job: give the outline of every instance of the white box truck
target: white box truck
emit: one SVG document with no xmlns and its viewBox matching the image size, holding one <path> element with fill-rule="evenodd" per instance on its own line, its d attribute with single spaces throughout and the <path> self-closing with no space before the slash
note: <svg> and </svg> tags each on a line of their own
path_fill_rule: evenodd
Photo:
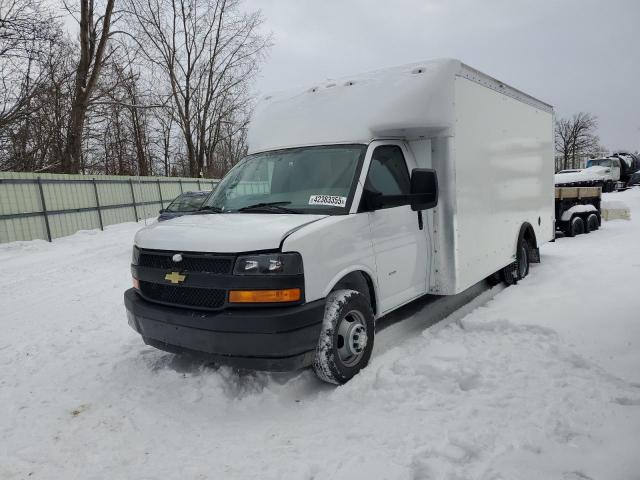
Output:
<svg viewBox="0 0 640 480">
<path fill-rule="evenodd" d="M 408 65 L 321 83 L 308 88 L 264 97 L 257 107 L 249 130 L 249 154 L 222 179 L 198 213 L 145 227 L 135 237 L 132 265 L 134 287 L 124 294 L 129 323 L 148 344 L 169 351 L 198 351 L 214 355 L 222 363 L 264 370 L 289 370 L 311 365 L 322 379 L 339 384 L 348 380 L 367 364 L 374 344 L 375 320 L 426 294 L 453 295 L 498 272 L 510 284 L 527 275 L 530 262 L 539 261 L 538 247 L 554 237 L 553 114 L 552 107 L 456 60 L 446 59 Z"/>
</svg>

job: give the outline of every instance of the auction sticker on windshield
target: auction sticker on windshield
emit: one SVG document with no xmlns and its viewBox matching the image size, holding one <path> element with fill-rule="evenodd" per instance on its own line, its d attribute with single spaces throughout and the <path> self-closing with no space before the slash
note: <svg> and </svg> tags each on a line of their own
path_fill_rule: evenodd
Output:
<svg viewBox="0 0 640 480">
<path fill-rule="evenodd" d="M 311 205 L 320 205 L 340 207 L 345 207 L 346 205 L 347 198 L 342 196 L 322 195 L 311 195 L 308 204 Z"/>
</svg>

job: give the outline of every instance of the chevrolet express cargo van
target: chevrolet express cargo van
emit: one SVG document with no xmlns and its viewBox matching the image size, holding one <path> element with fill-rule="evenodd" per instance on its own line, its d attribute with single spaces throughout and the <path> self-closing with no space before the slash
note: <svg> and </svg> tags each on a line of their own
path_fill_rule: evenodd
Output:
<svg viewBox="0 0 640 480">
<path fill-rule="evenodd" d="M 133 288 L 124 293 L 129 324 L 152 346 L 172 352 L 196 351 L 211 354 L 220 362 L 251 369 L 286 370 L 312 366 L 321 379 L 339 384 L 347 381 L 368 363 L 374 343 L 376 319 L 426 294 L 454 295 L 496 272 L 511 284 L 527 275 L 530 262 L 539 260 L 538 247 L 554 237 L 553 112 L 549 105 L 452 59 L 418 63 L 321 83 L 306 88 L 264 97 L 257 107 L 249 131 L 249 154 L 224 177 L 198 213 L 145 227 L 136 234 L 132 260 Z"/>
</svg>

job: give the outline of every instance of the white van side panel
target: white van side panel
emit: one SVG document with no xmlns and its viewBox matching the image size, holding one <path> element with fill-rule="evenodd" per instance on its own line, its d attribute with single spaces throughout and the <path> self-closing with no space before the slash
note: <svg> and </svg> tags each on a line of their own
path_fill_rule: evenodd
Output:
<svg viewBox="0 0 640 480">
<path fill-rule="evenodd" d="M 456 294 L 503 267 L 514 261 L 518 233 L 522 224 L 527 221 L 533 228 L 539 245 L 553 238 L 553 117 L 551 112 L 542 110 L 458 75 L 455 80 L 455 118 L 454 136 L 448 143 L 446 155 L 434 155 L 434 162 L 440 178 L 442 204 L 438 206 L 436 226 L 439 244 L 444 247 L 438 251 L 437 270 L 430 292 L 440 294 Z"/>
<path fill-rule="evenodd" d="M 375 260 L 371 238 L 368 214 L 351 214 L 331 216 L 309 225 L 293 233 L 283 241 L 282 252 L 296 251 L 302 255 L 305 275 L 305 298 L 307 302 L 317 300 L 326 297 L 337 282 L 344 276 L 353 271 L 362 271 L 369 276 L 374 287 L 376 298 L 380 298 L 377 288 L 377 281 Z"/>
</svg>

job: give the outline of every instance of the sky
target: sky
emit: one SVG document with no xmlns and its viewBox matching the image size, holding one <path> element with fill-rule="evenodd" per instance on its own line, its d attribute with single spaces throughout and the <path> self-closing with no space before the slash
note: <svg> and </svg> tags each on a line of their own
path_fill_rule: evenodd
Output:
<svg viewBox="0 0 640 480">
<path fill-rule="evenodd" d="M 452 57 L 553 105 L 557 116 L 565 117 L 581 111 L 590 112 L 598 117 L 601 143 L 609 149 L 640 150 L 640 0 L 323 0 L 245 0 L 245 8 L 262 11 L 265 31 L 272 35 L 273 45 L 253 86 L 260 93 L 301 86 L 309 87 L 322 80 L 435 58 Z"/>
</svg>

